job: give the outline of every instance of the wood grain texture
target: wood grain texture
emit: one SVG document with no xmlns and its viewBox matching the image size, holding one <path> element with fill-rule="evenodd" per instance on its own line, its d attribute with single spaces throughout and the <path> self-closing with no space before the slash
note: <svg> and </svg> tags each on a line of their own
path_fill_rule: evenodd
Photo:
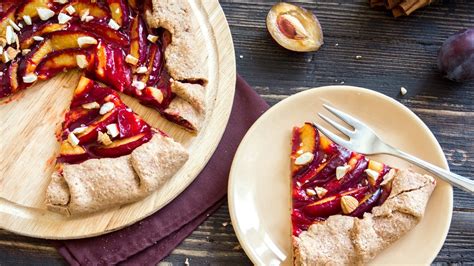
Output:
<svg viewBox="0 0 474 266">
<path fill-rule="evenodd" d="M 193 20 L 199 29 L 194 44 L 199 51 L 207 51 L 199 54 L 204 60 L 198 60 L 199 64 L 208 74 L 208 83 L 206 87 L 207 110 L 204 125 L 197 137 L 160 117 L 155 110 L 143 106 L 130 97 L 123 96 L 124 102 L 154 127 L 161 129 L 186 147 L 190 155 L 189 160 L 173 177 L 156 191 L 143 200 L 117 208 L 84 216 L 67 217 L 47 211 L 45 207 L 45 192 L 55 166 L 53 162 L 59 147 L 55 134 L 63 119 L 64 113 L 68 108 L 80 73 L 75 72 L 59 75 L 48 81 L 40 83 L 14 96 L 16 100 L 10 103 L 8 98 L 0 107 L 1 126 L 0 133 L 3 139 L 0 143 L 0 170 L 0 227 L 24 235 L 52 239 L 64 239 L 88 237 L 116 230 L 138 221 L 160 209 L 177 196 L 191 183 L 205 165 L 217 146 L 226 126 L 232 105 L 235 86 L 235 69 L 234 50 L 230 32 L 221 8 L 217 1 L 190 1 Z M 14 140 L 19 139 L 24 145 L 18 145 Z"/>
<path fill-rule="evenodd" d="M 366 0 L 350 1 L 339 0 L 333 1 L 293 1 L 313 10 L 322 24 L 325 36 L 325 44 L 318 53 L 298 54 L 284 50 L 271 40 L 265 28 L 265 17 L 270 7 L 277 1 L 220 0 L 227 18 L 234 38 L 238 71 L 270 105 L 299 91 L 312 87 L 344 83 L 373 89 L 395 98 L 414 111 L 432 130 L 443 148 L 452 170 L 460 174 L 474 178 L 474 146 L 473 142 L 474 114 L 474 83 L 457 84 L 440 78 L 436 66 L 436 54 L 443 40 L 462 28 L 474 26 L 474 1 L 442 1 L 417 11 L 409 17 L 394 19 L 388 11 L 370 9 Z M 223 227 L 222 223 L 230 221 L 227 208 L 223 206 L 206 221 L 171 254 L 164 260 L 163 265 L 183 265 L 187 257 L 192 265 L 251 265 L 242 250 L 233 250 L 239 244 L 230 226 Z M 442 265 L 457 263 L 474 263 L 474 197 L 454 188 L 454 210 L 451 228 L 445 243 L 434 263 Z M 49 242 L 20 236 L 0 230 L 0 260 L 1 264 L 65 264 Z M 400 86 L 406 87 L 409 93 L 403 97 L 399 94 Z M 362 59 L 356 60 L 355 55 L 361 55 Z"/>
</svg>

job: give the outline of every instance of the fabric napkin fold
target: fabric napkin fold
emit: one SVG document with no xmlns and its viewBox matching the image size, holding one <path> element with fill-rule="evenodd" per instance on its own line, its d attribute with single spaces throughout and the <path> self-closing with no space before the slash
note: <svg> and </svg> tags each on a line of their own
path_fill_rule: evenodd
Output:
<svg viewBox="0 0 474 266">
<path fill-rule="evenodd" d="M 233 106 L 228 125 L 218 147 L 208 163 L 202 171 L 185 191 L 173 201 L 156 213 L 141 221 L 121 230 L 97 237 L 76 240 L 60 241 L 59 253 L 72 265 L 89 264 L 156 264 L 165 257 L 189 235 L 212 213 L 220 206 L 227 192 L 228 176 L 235 152 L 241 140 L 247 131 L 260 115 L 268 109 L 268 104 L 238 75 Z"/>
</svg>

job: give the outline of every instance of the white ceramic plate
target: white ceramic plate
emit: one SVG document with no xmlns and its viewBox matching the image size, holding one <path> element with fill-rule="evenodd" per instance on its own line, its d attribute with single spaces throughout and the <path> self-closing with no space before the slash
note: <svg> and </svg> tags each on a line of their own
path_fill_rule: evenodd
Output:
<svg viewBox="0 0 474 266">
<path fill-rule="evenodd" d="M 233 226 L 243 249 L 255 264 L 262 265 L 292 264 L 290 213 L 290 174 L 289 167 L 290 139 L 292 127 L 301 125 L 306 121 L 320 123 L 328 128 L 332 128 L 317 117 L 317 113 L 321 112 L 333 117 L 322 107 L 322 103 L 328 103 L 360 119 L 373 128 L 381 138 L 396 147 L 434 164 L 447 169 L 448 165 L 441 148 L 434 136 L 425 124 L 407 108 L 398 102 L 382 94 L 366 89 L 347 86 L 326 86 L 305 91 L 292 96 L 278 103 L 260 117 L 247 133 L 240 145 L 235 156 L 230 175 L 228 194 L 229 207 Z M 452 211 L 452 186 L 438 179 L 438 184 L 430 199 L 424 218 L 416 227 L 374 259 L 372 264 L 428 264 L 433 261 L 443 244 L 450 226 Z M 398 168 L 409 167 L 408 163 L 395 157 L 384 156 L 370 156 Z M 418 171 L 424 171 L 414 167 Z"/>
</svg>

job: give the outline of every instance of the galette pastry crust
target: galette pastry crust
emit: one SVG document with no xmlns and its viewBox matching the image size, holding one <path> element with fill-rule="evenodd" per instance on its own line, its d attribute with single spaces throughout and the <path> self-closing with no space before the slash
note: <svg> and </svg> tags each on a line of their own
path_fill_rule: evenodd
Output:
<svg viewBox="0 0 474 266">
<path fill-rule="evenodd" d="M 137 148 L 129 155 L 116 158 L 91 159 L 78 164 L 64 164 L 62 168 L 52 175 L 52 180 L 47 189 L 46 204 L 49 210 L 68 215 L 73 215 L 89 213 L 136 201 L 147 196 L 174 175 L 188 159 L 188 153 L 181 145 L 169 138 L 157 133 L 153 135 L 151 140 Z"/>
<path fill-rule="evenodd" d="M 193 18 L 191 8 L 187 0 L 152 0 L 152 11 L 146 11 L 145 15 L 148 25 L 152 28 L 163 28 L 169 31 L 172 37 L 171 42 L 165 49 L 165 66 L 172 78 L 171 87 L 176 96 L 165 111 L 165 115 L 174 116 L 178 121 L 182 120 L 186 121 L 191 131 L 199 131 L 205 118 L 205 87 L 208 81 L 206 64 L 200 60 L 201 54 L 196 43 L 199 34 L 199 30 Z"/>
<path fill-rule="evenodd" d="M 187 125 L 192 131 L 197 132 L 201 129 L 205 115 L 205 104 L 204 100 L 205 94 L 204 87 L 198 84 L 183 83 L 176 81 L 172 81 L 171 88 L 172 92 L 176 94 L 176 96 L 164 112 L 167 115 L 174 117 L 173 121 L 186 121 Z"/>
<path fill-rule="evenodd" d="M 419 174 L 408 170 L 400 170 L 394 177 L 391 194 L 381 206 L 374 207 L 371 213 L 365 213 L 362 219 L 349 216 L 336 215 L 330 217 L 325 221 L 311 225 L 308 230 L 293 238 L 294 245 L 294 265 L 359 265 L 367 263 L 385 248 L 416 226 L 423 216 L 429 198 L 436 185 L 435 181 L 431 176 Z"/>
<path fill-rule="evenodd" d="M 191 8 L 187 0 L 152 0 L 152 11 L 147 10 L 145 15 L 148 25 L 152 28 L 163 28 L 169 31 L 172 36 L 172 42 L 166 47 L 165 54 L 166 66 L 171 77 L 176 80 L 183 81 L 193 81 L 200 80 L 207 84 L 207 77 L 205 65 L 198 61 L 200 57 L 200 52 L 195 44 L 198 36 L 199 30 L 193 18 Z"/>
<path fill-rule="evenodd" d="M 205 113 L 205 89 L 202 85 L 198 84 L 184 83 L 177 81 L 173 81 L 171 84 L 171 91 L 176 94 L 176 96 L 184 100 L 190 104 L 197 112 L 201 113 Z"/>
</svg>

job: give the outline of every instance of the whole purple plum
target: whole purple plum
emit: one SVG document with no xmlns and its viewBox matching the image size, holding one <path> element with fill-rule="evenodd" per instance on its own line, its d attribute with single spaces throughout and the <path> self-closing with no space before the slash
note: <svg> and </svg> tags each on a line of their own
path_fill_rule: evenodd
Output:
<svg viewBox="0 0 474 266">
<path fill-rule="evenodd" d="M 474 27 L 469 29 L 463 30 L 451 36 L 445 40 L 439 51 L 438 58 L 438 68 L 446 78 L 459 82 L 474 79 Z"/>
</svg>

